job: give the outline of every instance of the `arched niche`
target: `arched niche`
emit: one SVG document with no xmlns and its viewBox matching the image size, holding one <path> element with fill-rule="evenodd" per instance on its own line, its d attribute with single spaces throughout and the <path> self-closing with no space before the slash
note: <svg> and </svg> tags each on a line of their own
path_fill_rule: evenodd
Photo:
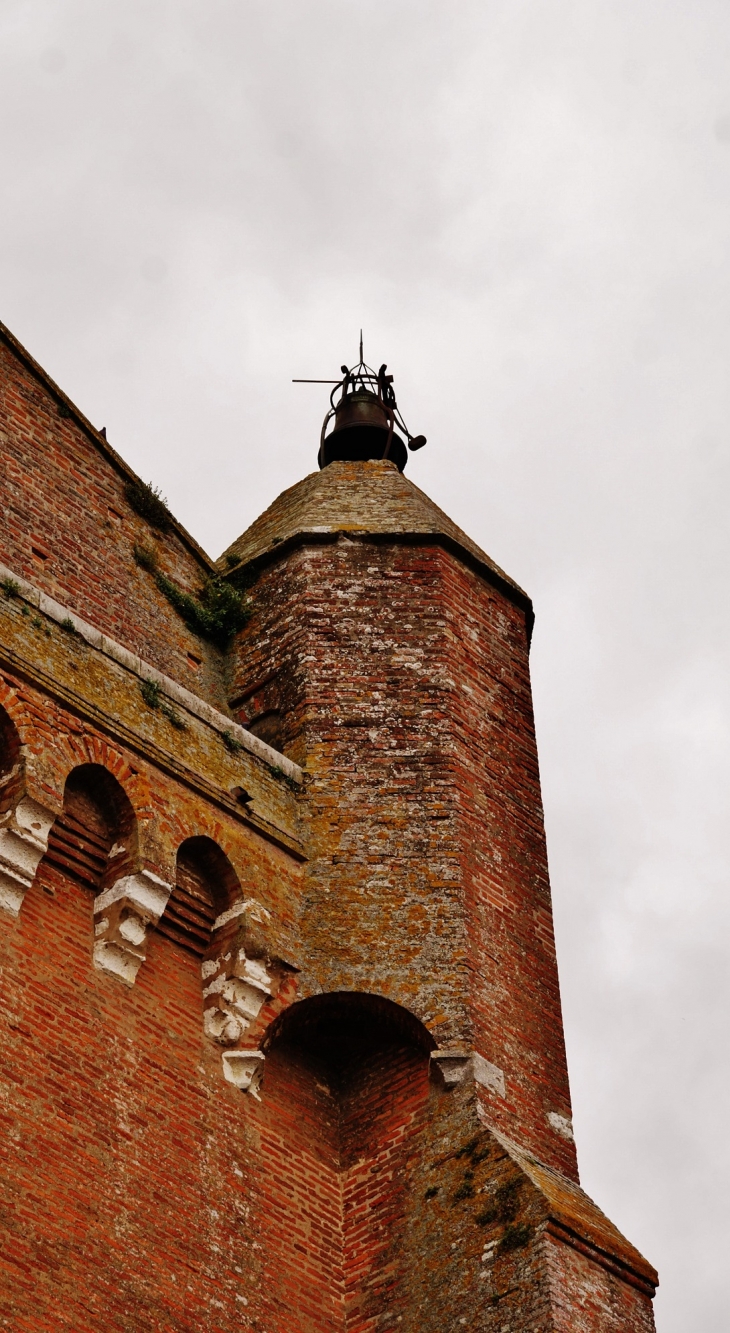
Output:
<svg viewBox="0 0 730 1333">
<path fill-rule="evenodd" d="M 428 1063 L 428 1056 L 437 1044 L 421 1021 L 402 1006 L 382 996 L 370 993 L 345 991 L 317 995 L 292 1004 L 270 1025 L 261 1047 L 270 1057 L 275 1053 L 285 1051 L 311 1063 L 332 1086 L 344 1087 L 362 1062 L 394 1048 L 408 1047 L 421 1052 Z"/>
<path fill-rule="evenodd" d="M 102 765 L 87 763 L 73 769 L 66 780 L 62 811 L 50 830 L 46 860 L 83 887 L 96 894 L 112 880 L 117 880 L 127 872 L 135 859 L 137 836 L 136 818 L 130 801 L 118 780 Z"/>
<path fill-rule="evenodd" d="M 228 858 L 219 846 L 208 836 L 196 836 L 186 839 L 180 846 L 177 854 L 175 883 L 166 908 L 158 924 L 158 931 L 184 949 L 202 958 L 209 949 L 214 922 L 241 896 L 238 878 Z"/>
<path fill-rule="evenodd" d="M 422 1023 L 401 1006 L 373 994 L 342 992 L 311 997 L 293 1004 L 271 1025 L 262 1044 L 265 1071 L 259 1100 L 245 1103 L 259 1141 L 258 1216 L 264 1247 L 276 1259 L 266 1276 L 269 1322 L 272 1327 L 295 1328 L 301 1333 L 380 1327 L 384 1317 L 395 1324 L 407 1283 L 401 1268 L 401 1253 L 410 1224 L 409 1210 L 414 1194 L 414 1174 L 428 1131 L 430 1099 L 437 1094 L 429 1078 L 429 1054 L 436 1044 Z M 279 1219 L 292 1219 L 283 1231 Z"/>
<path fill-rule="evenodd" d="M 21 748 L 20 740 L 17 730 L 6 710 L 0 707 L 0 787 L 4 791 L 13 775 L 18 769 L 20 764 Z"/>
<path fill-rule="evenodd" d="M 247 730 L 273 748 L 281 752 L 284 744 L 284 727 L 282 714 L 279 709 L 272 708 L 263 712 L 252 720 L 247 726 Z"/>
<path fill-rule="evenodd" d="M 23 768 L 21 754 L 21 742 L 16 728 L 7 712 L 0 706 L 0 817 L 15 807 L 23 791 Z"/>
</svg>

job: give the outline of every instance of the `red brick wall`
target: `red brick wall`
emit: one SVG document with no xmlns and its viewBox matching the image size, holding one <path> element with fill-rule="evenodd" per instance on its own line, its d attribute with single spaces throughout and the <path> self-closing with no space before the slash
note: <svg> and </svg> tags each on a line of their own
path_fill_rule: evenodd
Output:
<svg viewBox="0 0 730 1333">
<path fill-rule="evenodd" d="M 427 1054 L 387 1027 L 379 1015 L 370 1019 L 365 996 L 363 1016 L 353 995 L 325 998 L 324 1020 L 270 1046 L 261 1103 L 246 1108 L 257 1145 L 257 1221 L 264 1253 L 263 1305 L 269 1329 L 302 1333 L 363 1333 L 400 1324 L 412 1314 L 408 1276 L 414 1257 L 406 1241 L 406 1216 L 413 1189 L 412 1171 L 423 1150 L 430 1093 Z M 321 1012 L 321 1001 L 307 1001 L 297 1010 Z"/>
<path fill-rule="evenodd" d="M 555 1333 L 654 1333 L 654 1323 L 651 1304 L 642 1292 L 578 1250 L 546 1236 L 545 1245 Z"/>
<path fill-rule="evenodd" d="M 0 916 L 0 1118 L 0 1327 L 37 1333 L 63 1328 L 78 1333 L 100 1329 L 219 1333 L 241 1325 L 244 1302 L 257 1300 L 260 1255 L 249 1226 L 254 1150 L 246 1128 L 246 1099 L 222 1077 L 221 1048 L 204 1037 L 200 960 L 154 930 L 148 932 L 147 955 L 132 989 L 93 967 L 93 893 L 44 856 L 17 919 Z M 176 849 L 191 835 L 211 836 L 233 861 L 242 897 L 254 896 L 271 914 L 274 933 L 289 940 L 297 902 L 297 869 L 290 857 L 134 754 L 129 754 L 31 687 L 11 678 L 0 692 L 22 734 L 26 764 L 35 773 L 35 794 L 58 802 L 73 764 L 97 763 L 124 785 L 149 862 L 165 878 L 174 875 Z"/>
<path fill-rule="evenodd" d="M 43 864 L 16 925 L 2 931 L 2 1167 L 0 1171 L 3 1235 L 0 1251 L 0 1325 L 19 1333 L 66 1329 L 73 1333 L 97 1333 L 100 1327 L 111 1330 L 201 1330 L 218 1333 L 240 1326 L 241 1302 L 258 1262 L 246 1226 L 246 1187 L 250 1158 L 240 1093 L 222 1081 L 219 1053 L 203 1040 L 199 961 L 156 934 L 133 991 L 91 967 L 92 895 Z"/>
<path fill-rule="evenodd" d="M 59 415 L 59 404 L 45 384 L 23 365 L 9 346 L 0 337 L 0 443 L 3 461 L 3 515 L 0 561 L 143 658 L 216 705 L 224 703 L 219 652 L 190 632 L 145 571 L 136 565 L 132 551 L 136 542 L 157 550 L 163 570 L 182 587 L 195 593 L 209 567 L 173 529 L 166 533 L 156 532 L 132 510 L 124 494 L 127 474 L 116 468 L 73 417 Z M 190 665 L 189 653 L 202 662 L 199 668 Z"/>
<path fill-rule="evenodd" d="M 320 1333 L 342 1327 L 345 1288 L 342 1243 L 343 1184 L 339 1167 L 339 1105 L 310 1061 L 289 1050 L 268 1055 L 262 1104 L 247 1107 L 256 1144 L 255 1168 L 258 1188 L 257 1229 L 262 1247 L 264 1277 L 262 1299 L 268 1325 L 273 1329 L 291 1329 L 293 1333 Z"/>
<path fill-rule="evenodd" d="M 574 1144 L 555 1131 L 546 1117 L 552 1112 L 570 1122 L 571 1109 L 553 928 L 550 890 L 530 684 L 528 648 L 523 613 L 457 561 L 443 557 L 441 592 L 448 610 L 449 670 L 457 685 L 450 698 L 460 805 L 460 837 L 470 945 L 470 985 L 476 1049 L 505 1073 L 505 1099 L 483 1088 L 480 1094 L 491 1123 L 565 1173 L 578 1178 Z"/>
</svg>

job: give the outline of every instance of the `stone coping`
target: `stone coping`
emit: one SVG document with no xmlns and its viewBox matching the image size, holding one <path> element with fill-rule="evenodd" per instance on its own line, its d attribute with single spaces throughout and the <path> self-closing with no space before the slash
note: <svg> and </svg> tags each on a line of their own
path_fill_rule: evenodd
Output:
<svg viewBox="0 0 730 1333">
<path fill-rule="evenodd" d="M 303 784 L 303 771 L 298 765 L 190 691 L 94 627 L 70 610 L 4 565 L 0 563 L 0 580 L 10 580 L 18 586 L 19 595 L 49 618 L 59 624 L 70 621 L 76 633 L 91 646 L 113 660 L 143 681 L 153 680 L 168 698 L 221 734 L 229 733 L 241 747 L 271 768 L 277 769 L 297 784 Z"/>
</svg>

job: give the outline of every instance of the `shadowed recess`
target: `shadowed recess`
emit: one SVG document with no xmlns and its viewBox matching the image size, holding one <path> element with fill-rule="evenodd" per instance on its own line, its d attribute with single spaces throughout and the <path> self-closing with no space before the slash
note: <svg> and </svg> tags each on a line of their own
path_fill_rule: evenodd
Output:
<svg viewBox="0 0 730 1333">
<path fill-rule="evenodd" d="M 204 836 L 188 838 L 178 850 L 175 886 L 158 925 L 159 932 L 192 953 L 202 957 L 209 945 L 212 928 L 217 916 L 227 908 L 240 893 L 238 879 L 227 857 L 212 839 Z"/>
<path fill-rule="evenodd" d="M 117 780 L 102 765 L 86 764 L 75 768 L 68 777 L 65 788 L 63 810 L 54 823 L 49 835 L 46 859 L 89 889 L 97 891 L 104 877 L 111 852 L 116 844 L 120 844 L 120 856 L 114 859 L 114 873 L 117 878 L 123 871 L 130 842 L 135 830 L 135 818 L 131 803 Z"/>
</svg>

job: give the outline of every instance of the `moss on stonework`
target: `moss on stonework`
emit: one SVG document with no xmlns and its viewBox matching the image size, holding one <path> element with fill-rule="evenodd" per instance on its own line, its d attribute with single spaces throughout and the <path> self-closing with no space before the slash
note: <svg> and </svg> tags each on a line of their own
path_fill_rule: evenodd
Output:
<svg viewBox="0 0 730 1333">
<path fill-rule="evenodd" d="M 271 774 L 278 780 L 284 783 L 294 792 L 299 792 L 299 784 L 277 765 L 267 765 Z"/>
<path fill-rule="evenodd" d="M 520 1177 L 515 1177 L 501 1186 L 495 1193 L 495 1204 L 500 1220 L 507 1222 L 514 1219 L 518 1210 L 519 1204 L 518 1194 L 523 1182 Z"/>
<path fill-rule="evenodd" d="M 225 581 L 216 577 L 209 577 L 202 586 L 197 596 L 190 596 L 159 571 L 155 576 L 157 584 L 190 629 L 222 648 L 226 648 L 234 634 L 244 626 L 249 617 L 248 609 L 244 606 L 242 594 Z"/>
<path fill-rule="evenodd" d="M 529 1243 L 533 1233 L 532 1227 L 528 1224 L 520 1221 L 519 1223 L 509 1224 L 506 1228 L 500 1243 L 500 1250 L 505 1251 L 511 1251 L 522 1247 Z"/>
<path fill-rule="evenodd" d="M 453 1198 L 454 1202 L 467 1198 L 473 1197 L 474 1191 L 473 1177 L 474 1175 L 473 1171 L 467 1171 L 462 1181 L 455 1191 Z"/>
<path fill-rule="evenodd" d="M 145 702 L 152 710 L 159 710 L 176 730 L 183 731 L 187 729 L 187 725 L 174 708 L 163 699 L 160 683 L 152 679 L 148 678 L 140 683 L 140 691 Z"/>
<path fill-rule="evenodd" d="M 159 682 L 149 679 L 145 679 L 140 686 L 140 692 L 145 703 L 152 709 L 157 709 L 160 703 L 161 689 Z"/>
<path fill-rule="evenodd" d="M 155 550 L 140 543 L 135 543 L 133 550 L 136 563 L 142 568 L 150 572 L 156 572 L 158 568 L 158 562 Z"/>
<path fill-rule="evenodd" d="M 513 1222 L 519 1207 L 519 1192 L 523 1183 L 522 1177 L 517 1176 L 507 1181 L 496 1190 L 492 1200 L 475 1218 L 478 1225 L 487 1226 L 494 1222 L 509 1224 Z"/>
</svg>

